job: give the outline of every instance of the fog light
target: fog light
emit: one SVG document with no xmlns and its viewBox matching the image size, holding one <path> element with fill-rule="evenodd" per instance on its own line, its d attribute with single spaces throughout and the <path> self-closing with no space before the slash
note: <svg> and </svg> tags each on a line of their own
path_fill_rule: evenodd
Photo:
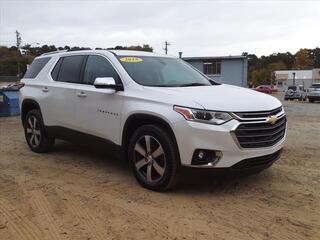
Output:
<svg viewBox="0 0 320 240">
<path fill-rule="evenodd" d="M 202 165 L 213 166 L 217 161 L 221 159 L 222 155 L 222 152 L 220 151 L 208 150 L 202 149 L 198 149 L 194 152 L 191 164 L 194 165 Z"/>
<path fill-rule="evenodd" d="M 204 155 L 205 155 L 204 151 L 199 151 L 198 156 L 199 159 L 203 159 Z"/>
</svg>

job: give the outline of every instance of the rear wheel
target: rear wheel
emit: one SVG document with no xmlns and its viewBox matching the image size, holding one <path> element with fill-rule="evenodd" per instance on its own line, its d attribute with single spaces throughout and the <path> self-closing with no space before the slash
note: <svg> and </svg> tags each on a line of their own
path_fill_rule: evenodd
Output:
<svg viewBox="0 0 320 240">
<path fill-rule="evenodd" d="M 174 142 L 169 134 L 163 129 L 155 125 L 144 125 L 136 130 L 130 140 L 128 155 L 135 176 L 137 180 L 143 187 L 157 191 L 164 191 L 172 187 L 175 181 L 178 165 L 179 158 L 177 152 Z"/>
<path fill-rule="evenodd" d="M 24 123 L 24 127 L 25 137 L 28 144 L 31 150 L 38 153 L 42 153 L 47 152 L 51 150 L 54 144 L 55 139 L 48 136 L 45 130 L 41 114 L 39 110 L 35 109 L 28 112 L 25 119 Z"/>
</svg>

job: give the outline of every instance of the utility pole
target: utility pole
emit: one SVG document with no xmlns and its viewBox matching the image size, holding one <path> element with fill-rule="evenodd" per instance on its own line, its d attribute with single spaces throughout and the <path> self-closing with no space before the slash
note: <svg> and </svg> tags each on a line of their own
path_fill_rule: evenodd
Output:
<svg viewBox="0 0 320 240">
<path fill-rule="evenodd" d="M 17 75 L 20 79 L 20 64 L 19 57 L 21 53 L 20 53 L 21 37 L 20 31 L 19 33 L 17 29 L 15 33 L 16 35 L 16 45 L 18 53 L 17 64 Z"/>
<path fill-rule="evenodd" d="M 296 73 L 295 72 L 291 73 L 293 74 L 293 86 L 295 86 L 295 79 Z"/>
<path fill-rule="evenodd" d="M 164 49 L 165 51 L 166 56 L 168 52 L 168 46 L 172 45 L 168 42 L 166 40 L 165 43 L 165 47 Z"/>
<path fill-rule="evenodd" d="M 15 33 L 16 35 L 16 46 L 19 51 L 20 51 L 21 39 L 21 35 L 19 31 L 17 29 Z"/>
</svg>

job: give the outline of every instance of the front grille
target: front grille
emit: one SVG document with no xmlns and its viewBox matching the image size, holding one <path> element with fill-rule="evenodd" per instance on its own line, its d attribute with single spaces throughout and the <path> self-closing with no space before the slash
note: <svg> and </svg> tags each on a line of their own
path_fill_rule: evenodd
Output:
<svg viewBox="0 0 320 240">
<path fill-rule="evenodd" d="M 269 147 L 274 145 L 280 141 L 285 135 L 286 127 L 286 117 L 284 116 L 278 120 L 275 124 L 265 123 L 267 122 L 255 123 L 241 123 L 235 131 L 235 135 L 239 143 L 242 148 L 256 148 Z"/>
<path fill-rule="evenodd" d="M 274 115 L 276 115 L 282 111 L 282 107 L 280 107 L 273 110 L 267 111 L 246 112 L 237 112 L 233 113 L 236 114 L 238 117 L 246 119 L 247 118 L 265 118 Z"/>
<path fill-rule="evenodd" d="M 279 158 L 282 150 L 280 150 L 276 152 L 275 153 L 259 157 L 245 159 L 236 164 L 231 167 L 234 169 L 248 169 L 263 166 L 268 166 L 270 165 Z"/>
</svg>

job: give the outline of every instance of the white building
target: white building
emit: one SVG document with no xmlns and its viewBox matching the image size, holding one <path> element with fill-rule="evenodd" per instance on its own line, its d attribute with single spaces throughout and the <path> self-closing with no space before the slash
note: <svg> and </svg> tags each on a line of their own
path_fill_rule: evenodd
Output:
<svg viewBox="0 0 320 240">
<path fill-rule="evenodd" d="M 314 69 L 310 70 L 283 70 L 275 71 L 274 73 L 275 75 L 276 85 L 279 91 L 283 91 L 287 90 L 288 86 L 295 85 L 300 85 L 304 86 L 304 89 L 308 89 L 311 85 L 312 83 L 316 82 L 320 82 L 320 69 Z"/>
</svg>

